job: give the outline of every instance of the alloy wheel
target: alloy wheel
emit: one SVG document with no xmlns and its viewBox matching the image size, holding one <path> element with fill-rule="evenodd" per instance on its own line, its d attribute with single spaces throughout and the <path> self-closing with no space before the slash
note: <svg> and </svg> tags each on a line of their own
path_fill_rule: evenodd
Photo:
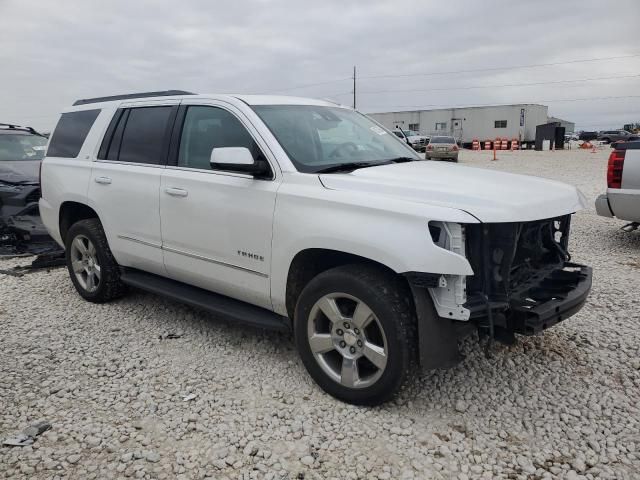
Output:
<svg viewBox="0 0 640 480">
<path fill-rule="evenodd" d="M 344 293 L 331 293 L 320 298 L 311 309 L 307 324 L 307 337 L 312 354 L 324 373 L 335 381 L 348 388 L 365 388 L 374 384 L 383 373 L 387 365 L 388 353 L 387 341 L 380 321 L 369 307 L 360 299 Z"/>
<path fill-rule="evenodd" d="M 100 284 L 101 274 L 101 268 L 99 264 L 95 247 L 88 237 L 82 235 L 78 235 L 72 240 L 70 253 L 72 269 L 79 284 L 88 292 L 93 292 L 97 290 Z"/>
</svg>

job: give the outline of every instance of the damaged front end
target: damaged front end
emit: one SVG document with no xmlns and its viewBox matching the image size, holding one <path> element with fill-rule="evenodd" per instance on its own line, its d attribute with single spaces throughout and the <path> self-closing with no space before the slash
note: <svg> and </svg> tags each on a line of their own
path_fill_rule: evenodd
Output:
<svg viewBox="0 0 640 480">
<path fill-rule="evenodd" d="M 41 220 L 39 213 L 38 201 L 40 197 L 40 189 L 38 183 L 28 182 L 21 182 L 17 183 L 0 180 L 0 256 L 10 256 L 47 253 L 60 250 L 59 246 L 55 242 L 49 235 Z"/>
<path fill-rule="evenodd" d="M 592 271 L 590 267 L 571 262 L 568 247 L 571 214 L 560 217 L 529 222 L 522 222 L 468 225 L 466 229 L 467 258 L 476 274 L 467 278 L 467 299 L 465 306 L 470 312 L 470 319 L 493 337 L 510 340 L 514 333 L 532 335 L 552 326 L 576 313 L 585 302 L 591 287 Z"/>
<path fill-rule="evenodd" d="M 466 257 L 475 273 L 469 276 L 432 274 L 409 277 L 419 320 L 420 363 L 425 368 L 451 366 L 460 359 L 456 341 L 477 328 L 480 333 L 506 343 L 513 343 L 516 334 L 533 335 L 554 325 L 578 312 L 585 302 L 591 287 L 592 271 L 590 267 L 573 263 L 567 250 L 571 215 L 565 215 L 560 217 L 527 222 L 460 224 L 430 221 L 429 229 L 433 242 L 440 247 Z M 431 299 L 428 303 L 425 289 Z"/>
</svg>

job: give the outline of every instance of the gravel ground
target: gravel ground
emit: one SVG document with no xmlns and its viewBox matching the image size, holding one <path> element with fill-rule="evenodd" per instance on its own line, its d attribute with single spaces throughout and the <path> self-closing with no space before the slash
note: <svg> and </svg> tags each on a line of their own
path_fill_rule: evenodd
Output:
<svg viewBox="0 0 640 480">
<path fill-rule="evenodd" d="M 0 439 L 7 437 L 40 419 L 48 420 L 53 426 L 28 447 L 0 447 L 0 478 L 122 478 L 338 479 L 602 478 L 621 479 L 640 478 L 640 340 L 638 335 L 640 276 L 640 233 L 621 233 L 621 222 L 597 217 L 592 206 L 595 196 L 604 189 L 607 148 L 595 153 L 577 151 L 501 153 L 496 163 L 486 153 L 464 152 L 460 162 L 487 168 L 538 175 L 576 184 L 589 199 L 590 208 L 575 217 L 570 246 L 575 260 L 595 267 L 594 287 L 588 303 L 578 315 L 539 336 L 523 339 L 513 347 L 497 347 L 489 360 L 473 337 L 464 344 L 465 360 L 452 370 L 427 372 L 410 382 L 395 401 L 378 408 L 359 408 L 340 403 L 319 390 L 306 373 L 288 336 L 233 326 L 181 305 L 139 291 L 109 305 L 85 304 L 74 291 L 64 268 L 17 277 L 0 275 L 0 351 Z M 0 269 L 27 262 L 23 259 L 0 261 Z M 176 332 L 181 338 L 158 338 Z"/>
</svg>

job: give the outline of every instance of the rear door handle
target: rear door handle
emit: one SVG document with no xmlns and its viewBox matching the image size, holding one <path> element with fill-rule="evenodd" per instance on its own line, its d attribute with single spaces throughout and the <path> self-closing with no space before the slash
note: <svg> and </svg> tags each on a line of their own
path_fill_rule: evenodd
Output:
<svg viewBox="0 0 640 480">
<path fill-rule="evenodd" d="M 166 193 L 172 196 L 179 197 L 186 197 L 189 193 L 185 190 L 180 188 L 168 187 L 164 189 Z"/>
<path fill-rule="evenodd" d="M 108 177 L 101 176 L 99 177 L 95 177 L 95 182 L 101 184 L 110 184 L 112 183 L 112 179 Z"/>
</svg>

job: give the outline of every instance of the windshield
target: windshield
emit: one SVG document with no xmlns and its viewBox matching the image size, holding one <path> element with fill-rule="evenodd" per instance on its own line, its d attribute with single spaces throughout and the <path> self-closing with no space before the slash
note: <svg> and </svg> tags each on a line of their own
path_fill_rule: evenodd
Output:
<svg viewBox="0 0 640 480">
<path fill-rule="evenodd" d="M 394 135 L 390 134 L 366 116 L 349 109 L 334 107 L 299 105 L 262 105 L 252 107 L 276 138 L 298 170 L 302 172 L 313 173 L 328 167 L 355 162 L 383 163 L 399 158 L 421 159 L 416 153 Z"/>
<path fill-rule="evenodd" d="M 42 160 L 46 149 L 47 142 L 47 138 L 35 135 L 9 134 L 0 134 L 0 161 Z"/>
<path fill-rule="evenodd" d="M 454 138 L 452 137 L 438 136 L 440 137 L 432 137 L 430 141 L 430 143 L 452 144 L 456 143 Z"/>
</svg>

